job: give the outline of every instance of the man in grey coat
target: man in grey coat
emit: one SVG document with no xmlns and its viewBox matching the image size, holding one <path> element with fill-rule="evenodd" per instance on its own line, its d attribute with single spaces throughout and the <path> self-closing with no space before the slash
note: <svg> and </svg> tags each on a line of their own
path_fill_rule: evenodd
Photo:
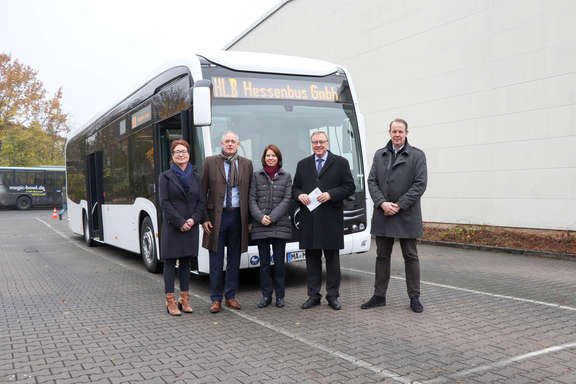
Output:
<svg viewBox="0 0 576 384">
<path fill-rule="evenodd" d="M 405 264 L 406 283 L 411 309 L 418 314 L 424 310 L 420 300 L 420 271 L 416 239 L 423 235 L 420 199 L 427 187 L 427 169 L 424 151 L 410 145 L 407 140 L 408 124 L 404 119 L 395 119 L 390 123 L 389 132 L 391 139 L 385 147 L 376 151 L 368 180 L 369 191 L 374 203 L 371 234 L 376 236 L 377 252 L 375 271 L 375 286 L 374 295 L 366 302 L 361 305 L 362 310 L 386 305 L 386 294 L 390 278 L 390 261 L 392 249 L 395 239 L 399 239 Z"/>
</svg>

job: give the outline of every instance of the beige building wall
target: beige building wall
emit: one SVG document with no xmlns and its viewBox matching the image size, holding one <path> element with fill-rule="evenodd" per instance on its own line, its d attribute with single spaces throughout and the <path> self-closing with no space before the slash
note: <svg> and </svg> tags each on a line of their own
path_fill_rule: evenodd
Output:
<svg viewBox="0 0 576 384">
<path fill-rule="evenodd" d="M 423 198 L 424 220 L 434 222 L 486 224 L 504 226 L 576 230 L 576 21 L 576 2 L 568 0 L 452 0 L 420 1 L 356 0 L 293 0 L 287 2 L 246 34 L 230 44 L 229 49 L 277 53 L 322 59 L 346 66 L 351 72 L 359 97 L 360 108 L 366 119 L 369 167 L 374 151 L 387 143 L 387 123 L 397 116 L 409 121 L 409 142 L 426 151 L 429 170 L 429 187 Z"/>
</svg>

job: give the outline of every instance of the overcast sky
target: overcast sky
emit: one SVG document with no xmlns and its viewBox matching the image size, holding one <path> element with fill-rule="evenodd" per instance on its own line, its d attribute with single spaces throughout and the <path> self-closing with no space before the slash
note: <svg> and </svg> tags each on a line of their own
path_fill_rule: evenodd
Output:
<svg viewBox="0 0 576 384">
<path fill-rule="evenodd" d="M 220 49 L 277 4 L 279 0 L 99 0 L 1 0 L 0 52 L 11 54 L 13 58 L 34 68 L 50 95 L 59 87 L 63 88 L 63 110 L 67 113 L 72 127 L 77 128 L 124 97 L 179 58 L 191 57 L 194 53 L 208 49 Z"/>
</svg>

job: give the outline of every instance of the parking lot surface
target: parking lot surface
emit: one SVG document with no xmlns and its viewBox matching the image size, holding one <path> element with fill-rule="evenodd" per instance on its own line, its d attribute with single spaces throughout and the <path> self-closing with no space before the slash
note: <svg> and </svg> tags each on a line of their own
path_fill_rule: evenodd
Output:
<svg viewBox="0 0 576 384">
<path fill-rule="evenodd" d="M 287 275 L 286 308 L 256 308 L 260 296 L 257 270 L 242 272 L 238 297 L 244 308 L 240 311 L 225 310 L 218 314 L 209 314 L 209 286 L 207 276 L 193 276 L 191 285 L 193 314 L 170 318 L 164 307 L 162 276 L 147 273 L 137 255 L 106 246 L 89 248 L 69 231 L 65 221 L 53 220 L 47 210 L 23 211 L 0 211 L 0 383 L 427 383 L 576 383 L 576 262 L 535 257 L 420 245 L 423 314 L 411 313 L 403 275 L 404 268 L 398 245 L 394 249 L 392 276 L 387 306 L 363 311 L 359 305 L 372 295 L 375 248 L 366 254 L 342 256 L 341 311 L 334 311 L 326 304 L 304 311 L 299 306 L 306 298 L 304 263 L 291 264 Z"/>
</svg>

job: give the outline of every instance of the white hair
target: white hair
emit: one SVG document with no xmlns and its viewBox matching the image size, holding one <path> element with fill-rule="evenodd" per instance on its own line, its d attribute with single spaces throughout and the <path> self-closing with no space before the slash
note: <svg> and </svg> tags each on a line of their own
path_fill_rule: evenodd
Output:
<svg viewBox="0 0 576 384">
<path fill-rule="evenodd" d="M 231 130 L 227 130 L 229 131 L 224 132 L 221 138 L 221 142 L 224 142 L 225 137 L 230 134 L 231 134 L 235 137 L 236 141 L 239 141 L 239 137 L 237 133 Z"/>
<path fill-rule="evenodd" d="M 329 139 L 328 134 L 324 131 L 319 130 L 314 132 L 313 132 L 311 136 L 311 140 L 316 136 L 321 134 L 325 136 L 326 140 L 329 141 Z"/>
</svg>

